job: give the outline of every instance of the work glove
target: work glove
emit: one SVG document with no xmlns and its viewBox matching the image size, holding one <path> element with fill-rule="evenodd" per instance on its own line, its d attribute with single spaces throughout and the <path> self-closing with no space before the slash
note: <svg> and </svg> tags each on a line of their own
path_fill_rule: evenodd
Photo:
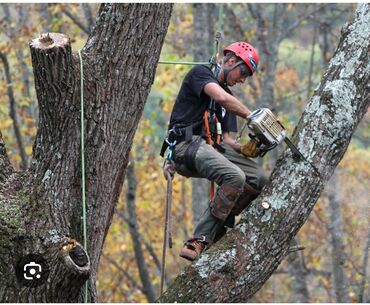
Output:
<svg viewBox="0 0 370 305">
<path fill-rule="evenodd" d="M 254 158 L 258 156 L 259 155 L 259 151 L 257 147 L 257 140 L 253 138 L 247 143 L 241 146 L 241 153 L 246 157 L 250 158 Z"/>
</svg>

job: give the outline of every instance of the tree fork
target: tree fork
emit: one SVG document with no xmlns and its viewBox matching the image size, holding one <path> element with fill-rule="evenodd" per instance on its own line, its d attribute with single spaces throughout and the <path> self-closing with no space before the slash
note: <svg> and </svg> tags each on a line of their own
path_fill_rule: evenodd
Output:
<svg viewBox="0 0 370 305">
<path fill-rule="evenodd" d="M 89 302 L 97 301 L 95 279 L 105 237 L 111 222 L 122 184 L 134 135 L 152 82 L 172 10 L 172 4 L 102 4 L 93 30 L 82 52 L 84 74 L 85 142 L 88 249 L 82 248 L 81 207 L 80 124 L 80 62 L 72 54 L 68 38 L 64 34 L 48 33 L 33 40 L 30 45 L 40 117 L 30 169 L 24 172 L 12 172 L 2 141 L 0 141 L 0 245 L 0 302 L 82 302 L 82 285 L 89 276 Z M 22 287 L 14 272 L 19 263 L 30 255 L 36 255 L 42 258 L 48 270 L 47 282 L 35 288 Z"/>
</svg>

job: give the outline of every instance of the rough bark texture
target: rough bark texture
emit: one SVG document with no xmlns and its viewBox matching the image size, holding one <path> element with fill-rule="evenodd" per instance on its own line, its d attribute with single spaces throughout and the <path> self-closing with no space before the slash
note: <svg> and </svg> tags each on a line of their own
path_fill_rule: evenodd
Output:
<svg viewBox="0 0 370 305">
<path fill-rule="evenodd" d="M 290 150 L 286 150 L 279 159 L 268 183 L 257 200 L 253 202 L 249 210 L 244 213 L 238 225 L 176 278 L 174 282 L 159 300 L 163 302 L 245 302 L 256 292 L 271 275 L 286 255 L 291 241 L 308 217 L 316 202 L 324 185 L 328 181 L 337 165 L 342 158 L 349 144 L 352 134 L 369 106 L 370 78 L 370 4 L 359 4 L 353 22 L 343 28 L 340 43 L 321 82 L 307 106 L 295 131 L 293 141 L 309 161 L 295 161 Z M 271 207 L 267 210 L 262 207 L 262 202 L 268 202 Z M 316 165 L 317 173 L 312 165 Z"/>
<path fill-rule="evenodd" d="M 82 51 L 84 74 L 85 142 L 88 249 L 83 249 L 76 241 L 82 243 L 82 222 L 80 148 L 80 71 L 78 58 L 72 55 L 70 43 L 65 35 L 53 33 L 34 40 L 30 43 L 36 90 L 40 112 L 38 131 L 33 149 L 32 165 L 29 170 L 20 173 L 12 171 L 2 141 L 0 141 L 0 245 L 0 302 L 77 302 L 82 300 L 81 287 L 90 274 L 89 287 L 90 301 L 96 301 L 95 278 L 103 244 L 122 185 L 134 134 L 152 83 L 161 48 L 167 29 L 172 6 L 168 4 L 103 4 L 100 9 L 95 27 Z M 46 260 L 49 268 L 48 282 L 36 288 L 22 287 L 17 280 L 14 271 L 19 260 L 29 253 L 37 254 Z M 83 263 L 79 265 L 71 253 L 77 249 L 81 252 Z"/>
</svg>

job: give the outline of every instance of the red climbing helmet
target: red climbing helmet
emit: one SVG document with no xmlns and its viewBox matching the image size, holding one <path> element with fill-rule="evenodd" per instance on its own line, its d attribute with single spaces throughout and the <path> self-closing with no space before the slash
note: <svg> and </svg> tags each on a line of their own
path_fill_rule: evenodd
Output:
<svg viewBox="0 0 370 305">
<path fill-rule="evenodd" d="M 253 75 L 253 73 L 257 70 L 257 67 L 259 62 L 259 58 L 257 52 L 254 47 L 250 44 L 242 41 L 240 41 L 231 44 L 224 49 L 224 55 L 225 55 L 230 51 L 234 52 L 236 56 L 240 57 L 251 70 Z"/>
</svg>

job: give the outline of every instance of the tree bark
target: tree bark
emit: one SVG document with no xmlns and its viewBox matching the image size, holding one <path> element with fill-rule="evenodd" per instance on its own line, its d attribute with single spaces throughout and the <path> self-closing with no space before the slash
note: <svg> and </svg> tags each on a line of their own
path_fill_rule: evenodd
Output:
<svg viewBox="0 0 370 305">
<path fill-rule="evenodd" d="M 263 284 L 271 275 L 286 255 L 292 240 L 298 231 L 305 222 L 314 206 L 323 188 L 346 151 L 354 131 L 369 106 L 370 78 L 370 4 L 359 4 L 353 21 L 342 29 L 342 36 L 337 49 L 324 76 L 304 112 L 292 139 L 308 161 L 295 161 L 290 150 L 286 150 L 279 159 L 268 183 L 264 188 L 261 194 L 242 215 L 240 222 L 219 242 L 213 245 L 196 261 L 177 277 L 173 283 L 160 299 L 161 302 L 245 302 L 259 290 Z M 268 203 L 269 209 L 262 208 L 262 202 Z"/>
<path fill-rule="evenodd" d="M 167 29 L 172 8 L 172 4 L 103 4 L 100 9 L 95 27 L 82 51 L 84 74 L 85 141 L 88 248 L 83 250 L 82 244 L 80 142 L 80 72 L 78 59 L 72 55 L 70 43 L 65 35 L 55 33 L 35 39 L 30 44 L 40 116 L 38 131 L 33 149 L 32 164 L 29 170 L 24 172 L 12 172 L 2 144 L 0 148 L 0 171 L 2 179 L 0 183 L 0 252 L 0 302 L 82 302 L 82 286 L 90 274 L 89 283 L 90 301 L 96 301 L 95 279 L 101 252 L 123 181 L 134 134 L 153 80 L 160 52 Z M 14 271 L 17 265 L 28 254 L 36 254 L 44 259 L 48 267 L 47 281 L 36 288 L 20 286 Z"/>
</svg>

